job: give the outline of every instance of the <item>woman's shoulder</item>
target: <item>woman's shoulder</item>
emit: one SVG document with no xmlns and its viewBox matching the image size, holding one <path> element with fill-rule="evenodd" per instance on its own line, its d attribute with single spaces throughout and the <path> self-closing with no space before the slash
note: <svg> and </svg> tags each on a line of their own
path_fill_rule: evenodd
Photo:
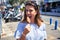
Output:
<svg viewBox="0 0 60 40">
<path fill-rule="evenodd" d="M 46 25 L 43 21 L 41 25 L 43 27 L 45 27 Z"/>
<path fill-rule="evenodd" d="M 39 28 L 41 30 L 42 30 L 46 28 L 46 24 L 44 23 L 43 22 Z"/>
<path fill-rule="evenodd" d="M 18 28 L 19 30 L 25 28 L 26 24 L 27 23 L 19 22 L 17 26 L 17 30 Z"/>
<path fill-rule="evenodd" d="M 21 26 L 22 25 L 26 25 L 28 23 L 24 22 L 20 22 L 17 24 Z"/>
<path fill-rule="evenodd" d="M 43 25 L 45 26 L 46 25 L 43 21 L 42 24 Z"/>
</svg>

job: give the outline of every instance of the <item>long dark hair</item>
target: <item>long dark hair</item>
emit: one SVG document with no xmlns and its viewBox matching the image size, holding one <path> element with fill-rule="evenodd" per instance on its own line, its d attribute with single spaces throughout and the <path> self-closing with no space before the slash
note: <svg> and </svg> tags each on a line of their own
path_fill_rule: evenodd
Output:
<svg viewBox="0 0 60 40">
<path fill-rule="evenodd" d="M 37 24 L 39 27 L 40 25 L 38 22 L 38 18 L 42 23 L 43 21 L 40 16 L 39 8 L 35 1 L 27 1 L 25 4 L 25 6 L 30 5 L 28 6 L 33 6 L 34 8 L 37 12 L 37 13 L 34 20 L 35 24 Z M 26 22 L 29 23 L 27 21 L 26 10 L 24 10 L 24 18 L 22 22 Z"/>
</svg>

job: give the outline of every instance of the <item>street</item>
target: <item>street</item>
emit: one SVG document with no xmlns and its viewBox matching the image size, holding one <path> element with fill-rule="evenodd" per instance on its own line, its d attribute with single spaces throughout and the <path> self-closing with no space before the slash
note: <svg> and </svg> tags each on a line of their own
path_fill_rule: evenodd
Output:
<svg viewBox="0 0 60 40">
<path fill-rule="evenodd" d="M 49 19 L 52 18 L 53 18 L 53 24 L 56 19 L 57 19 L 59 23 L 60 24 L 60 20 L 59 22 L 60 18 L 59 20 L 60 17 L 47 16 L 43 15 L 41 15 L 41 16 L 44 21 L 44 22 L 46 25 L 47 36 L 47 40 L 60 40 L 60 30 L 54 30 L 54 26 L 49 24 Z M 17 25 L 19 22 L 20 21 L 15 22 L 11 22 L 5 23 L 3 19 L 2 20 L 2 32 L 1 39 L 0 40 L 15 40 L 14 35 L 14 33 L 17 27 Z M 60 26 L 59 24 L 59 28 Z M 48 23 L 45 23 L 46 22 Z"/>
</svg>

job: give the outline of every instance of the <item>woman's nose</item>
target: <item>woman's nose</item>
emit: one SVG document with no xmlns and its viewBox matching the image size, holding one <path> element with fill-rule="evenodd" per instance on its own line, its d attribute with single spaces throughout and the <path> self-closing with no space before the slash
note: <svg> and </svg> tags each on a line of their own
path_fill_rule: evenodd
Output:
<svg viewBox="0 0 60 40">
<path fill-rule="evenodd" d="M 28 14 L 31 14 L 29 13 L 31 12 L 27 11 Z"/>
</svg>

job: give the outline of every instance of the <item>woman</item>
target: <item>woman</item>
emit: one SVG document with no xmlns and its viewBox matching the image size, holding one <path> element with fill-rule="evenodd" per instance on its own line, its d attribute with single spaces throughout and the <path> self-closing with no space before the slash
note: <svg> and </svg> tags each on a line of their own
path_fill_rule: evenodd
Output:
<svg viewBox="0 0 60 40">
<path fill-rule="evenodd" d="M 15 33 L 15 38 L 18 40 L 45 40 L 47 38 L 45 28 L 45 24 L 44 24 L 42 19 L 40 17 L 40 13 L 38 7 L 38 6 L 35 2 L 31 1 L 27 1 L 25 4 L 25 5 L 24 18 L 22 22 L 19 23 L 17 29 Z"/>
</svg>

